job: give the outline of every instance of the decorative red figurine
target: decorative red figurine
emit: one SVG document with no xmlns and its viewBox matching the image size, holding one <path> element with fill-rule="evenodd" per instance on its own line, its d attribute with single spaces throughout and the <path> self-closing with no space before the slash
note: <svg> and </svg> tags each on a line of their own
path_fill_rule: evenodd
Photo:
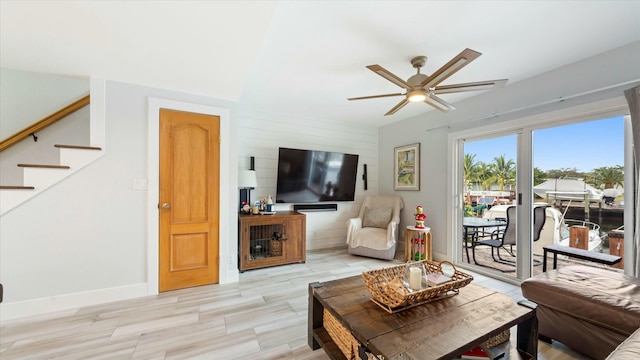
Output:
<svg viewBox="0 0 640 360">
<path fill-rule="evenodd" d="M 251 208 L 248 203 L 249 202 L 243 202 L 242 211 L 245 214 L 250 214 L 251 212 Z"/>
<path fill-rule="evenodd" d="M 416 222 L 415 228 L 421 229 L 425 228 L 424 223 L 424 222 L 427 217 L 423 212 L 423 210 L 422 206 L 417 206 L 416 208 L 416 212 L 415 216 Z"/>
</svg>

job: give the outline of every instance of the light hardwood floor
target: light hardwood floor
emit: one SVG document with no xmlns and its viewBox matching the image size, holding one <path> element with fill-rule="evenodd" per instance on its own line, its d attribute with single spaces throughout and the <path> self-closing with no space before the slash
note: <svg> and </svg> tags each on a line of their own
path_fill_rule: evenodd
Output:
<svg viewBox="0 0 640 360">
<path fill-rule="evenodd" d="M 26 319 L 10 321 L 0 328 L 0 356 L 2 360 L 21 359 L 329 359 L 323 350 L 312 351 L 307 344 L 308 282 L 325 281 L 360 274 L 365 270 L 394 265 L 390 262 L 348 255 L 345 248 L 307 252 L 307 263 L 242 272 L 239 283 L 205 286 L 163 293 L 158 295 L 88 307 Z M 539 360 L 577 359 L 584 358 L 556 343 L 552 346 L 539 342 Z M 503 292 L 518 300 L 522 298 L 519 287 L 473 273 L 475 283 Z"/>
</svg>

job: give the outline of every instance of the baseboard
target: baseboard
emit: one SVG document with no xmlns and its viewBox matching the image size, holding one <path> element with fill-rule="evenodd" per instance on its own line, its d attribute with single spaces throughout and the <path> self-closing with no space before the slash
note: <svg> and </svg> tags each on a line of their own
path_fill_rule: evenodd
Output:
<svg viewBox="0 0 640 360">
<path fill-rule="evenodd" d="M 16 302 L 5 302 L 0 304 L 0 324 L 4 325 L 6 321 L 48 314 L 55 316 L 53 313 L 76 309 L 82 307 L 123 300 L 140 297 L 147 296 L 147 283 L 141 283 L 124 286 L 77 293 L 67 294 Z"/>
<path fill-rule="evenodd" d="M 219 284 L 237 283 L 240 279 L 239 280 L 239 275 L 240 273 L 238 267 L 237 262 L 232 263 L 234 264 L 229 264 L 227 267 L 226 272 L 226 276 L 220 276 L 219 280 Z"/>
</svg>

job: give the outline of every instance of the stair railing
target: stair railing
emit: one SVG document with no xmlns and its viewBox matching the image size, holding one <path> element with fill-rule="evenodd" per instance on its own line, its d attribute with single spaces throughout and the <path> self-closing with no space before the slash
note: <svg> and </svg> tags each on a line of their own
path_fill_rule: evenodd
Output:
<svg viewBox="0 0 640 360">
<path fill-rule="evenodd" d="M 85 106 L 90 104 L 90 95 L 87 95 L 82 98 L 59 110 L 37 122 L 11 136 L 8 138 L 0 142 L 0 152 L 8 148 L 18 142 L 55 123 L 68 115 L 77 111 Z"/>
</svg>

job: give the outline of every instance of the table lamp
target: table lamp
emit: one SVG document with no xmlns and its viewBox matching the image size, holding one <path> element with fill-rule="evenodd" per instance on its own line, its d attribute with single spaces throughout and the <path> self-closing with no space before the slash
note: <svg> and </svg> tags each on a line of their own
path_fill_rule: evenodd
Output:
<svg viewBox="0 0 640 360">
<path fill-rule="evenodd" d="M 239 209 L 241 209 L 244 202 L 247 202 L 251 207 L 250 198 L 250 189 L 254 189 L 257 185 L 257 179 L 255 170 L 240 170 L 238 174 L 238 186 L 240 190 L 240 205 Z"/>
</svg>

